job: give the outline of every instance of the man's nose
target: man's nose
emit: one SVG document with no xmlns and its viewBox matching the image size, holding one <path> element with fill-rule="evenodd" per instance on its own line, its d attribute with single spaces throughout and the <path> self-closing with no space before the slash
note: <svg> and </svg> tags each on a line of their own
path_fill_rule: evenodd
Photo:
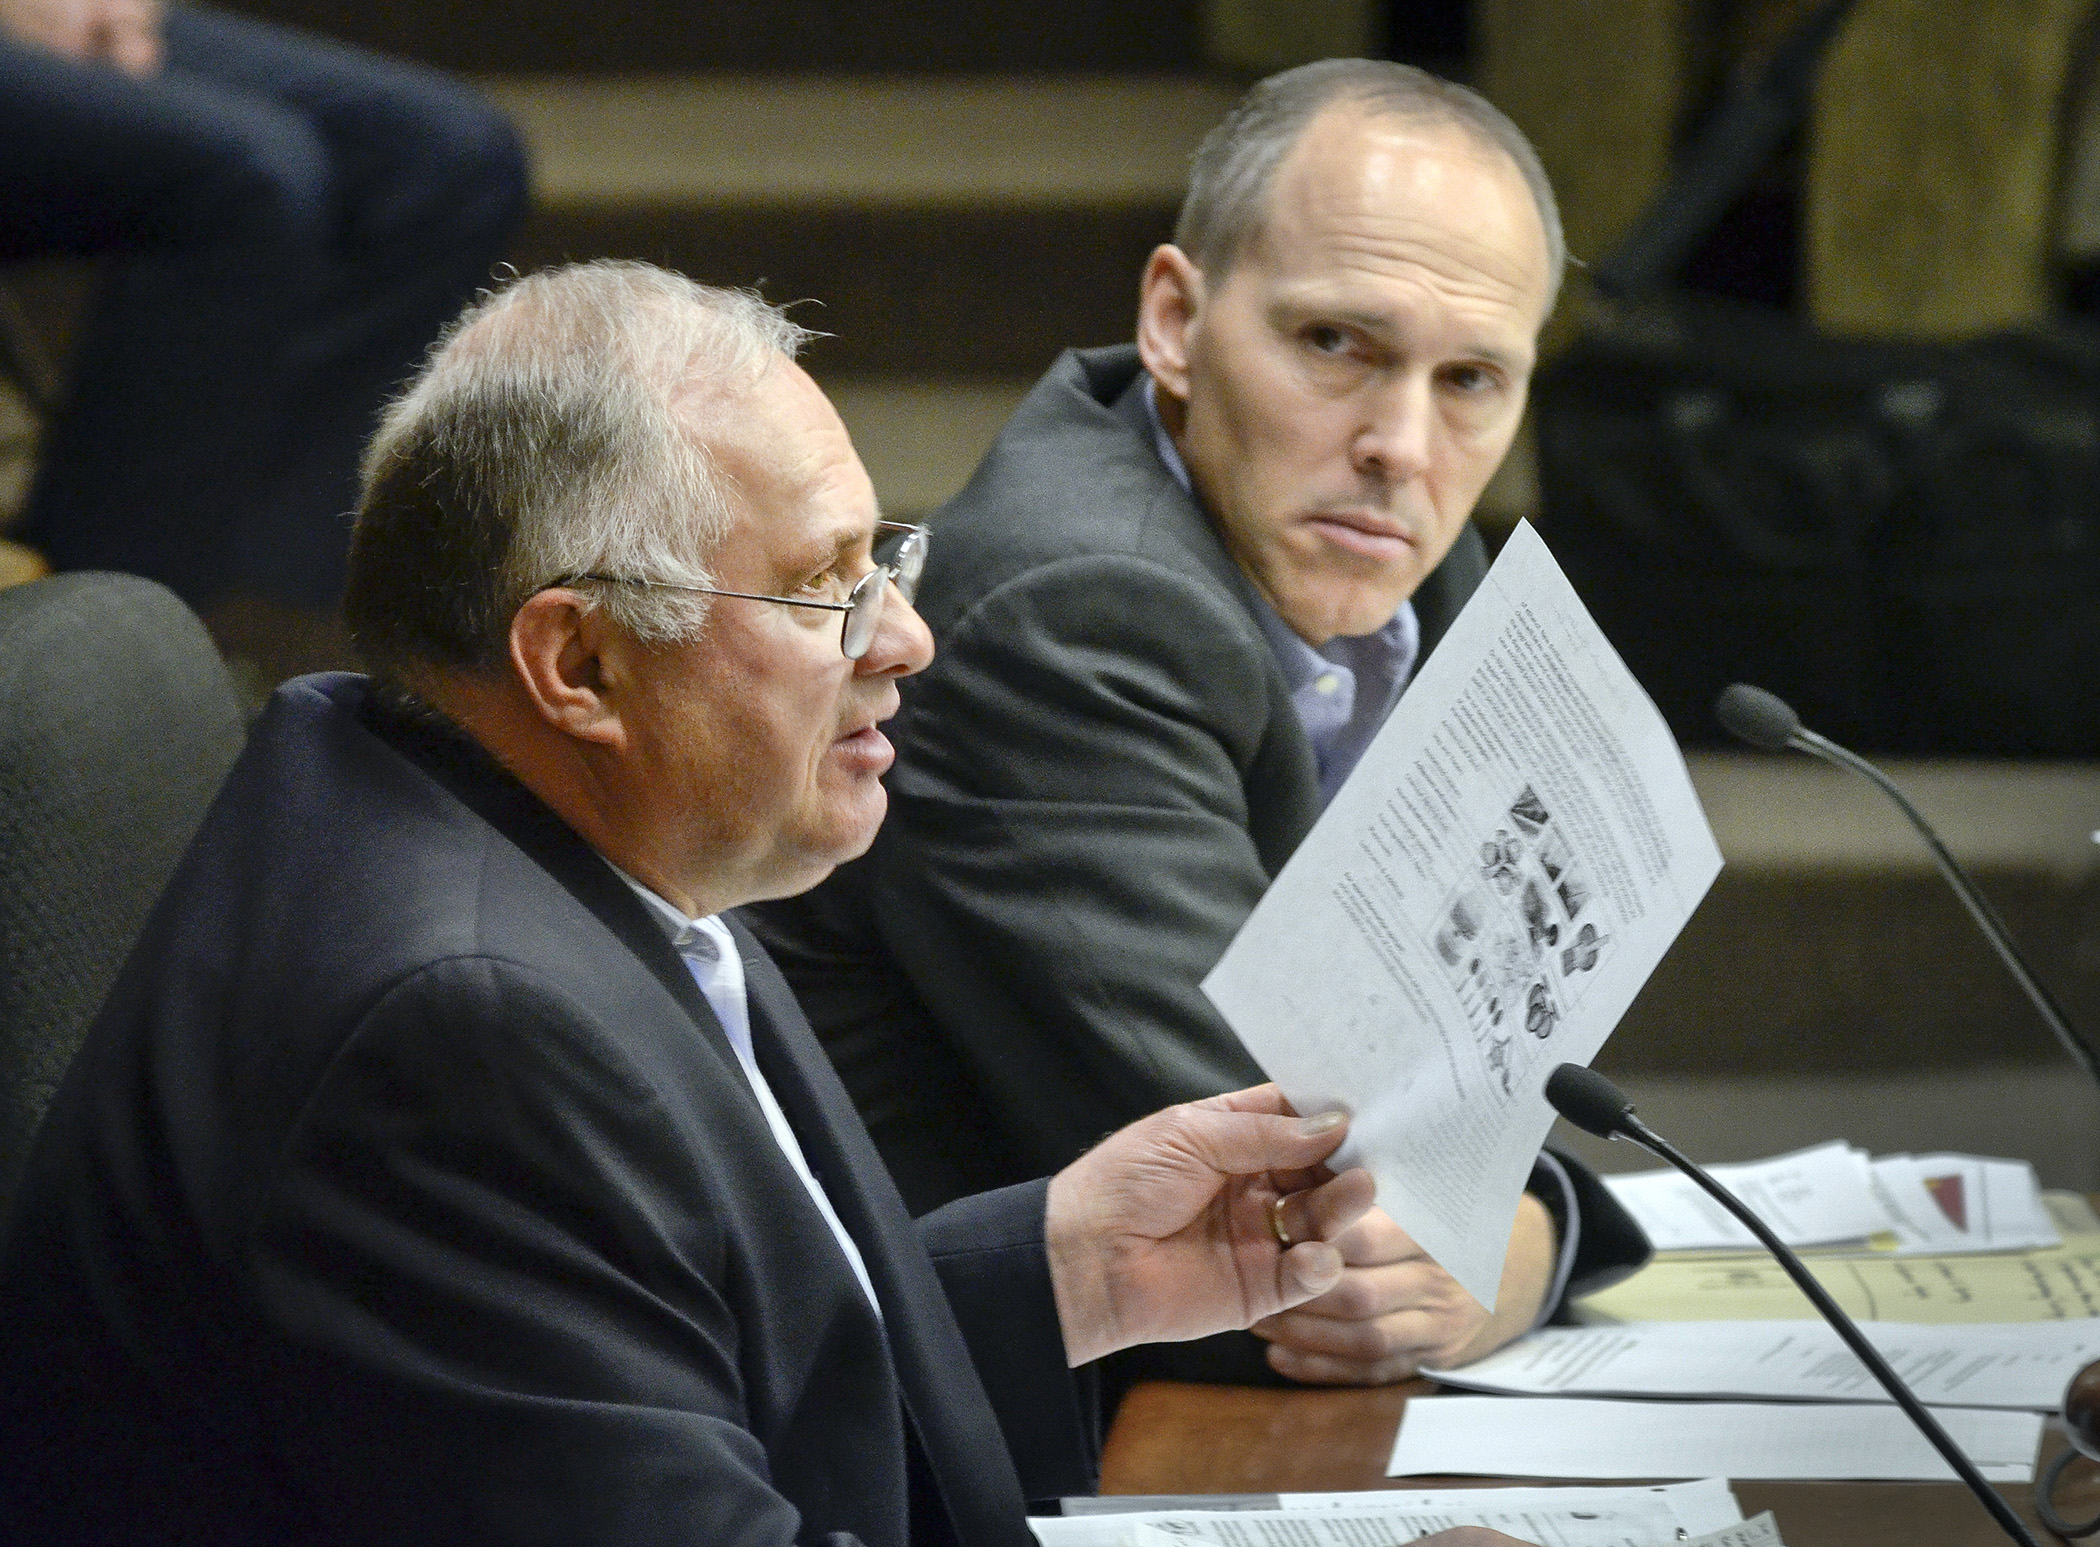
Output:
<svg viewBox="0 0 2100 1547">
<path fill-rule="evenodd" d="M 1433 385 L 1426 372 L 1407 371 L 1380 383 L 1367 393 L 1363 417 L 1351 447 L 1352 461 L 1357 471 L 1403 482 L 1423 474 L 1428 469 L 1434 416 Z"/>
<path fill-rule="evenodd" d="M 911 604 L 905 600 L 892 580 L 888 587 L 881 616 L 868 650 L 856 664 L 861 675 L 907 676 L 924 669 L 933 659 L 934 647 L 930 630 Z"/>
</svg>

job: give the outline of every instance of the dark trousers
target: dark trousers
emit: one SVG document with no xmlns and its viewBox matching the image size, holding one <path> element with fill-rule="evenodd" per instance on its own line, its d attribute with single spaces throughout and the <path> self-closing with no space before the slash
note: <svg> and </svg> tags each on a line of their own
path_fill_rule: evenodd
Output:
<svg viewBox="0 0 2100 1547">
<path fill-rule="evenodd" d="M 164 72 L 144 80 L 0 41 L 0 256 L 114 254 L 75 359 L 69 402 L 47 433 L 21 536 L 63 569 L 117 569 L 155 578 L 199 608 L 232 591 L 316 609 L 338 601 L 360 449 L 380 406 L 477 286 L 485 285 L 526 203 L 524 156 L 507 122 L 475 94 L 437 73 L 250 20 L 187 8 L 168 14 Z"/>
</svg>

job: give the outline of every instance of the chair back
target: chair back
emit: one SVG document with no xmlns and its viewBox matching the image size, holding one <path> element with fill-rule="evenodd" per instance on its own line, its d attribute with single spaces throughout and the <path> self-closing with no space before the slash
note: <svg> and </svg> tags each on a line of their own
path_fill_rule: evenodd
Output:
<svg viewBox="0 0 2100 1547">
<path fill-rule="evenodd" d="M 40 1119 L 93 1017 L 243 743 L 244 727 L 238 700 L 220 657 L 197 618 L 166 588 L 132 576 L 81 572 L 0 590 L 0 1217 L 13 1188 Z"/>
</svg>

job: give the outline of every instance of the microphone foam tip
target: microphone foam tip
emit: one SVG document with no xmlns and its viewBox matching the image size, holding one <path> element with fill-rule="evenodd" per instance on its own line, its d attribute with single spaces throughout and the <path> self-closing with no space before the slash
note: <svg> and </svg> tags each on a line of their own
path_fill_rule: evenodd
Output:
<svg viewBox="0 0 2100 1547">
<path fill-rule="evenodd" d="M 1714 710 L 1717 720 L 1730 734 L 1752 746 L 1771 751 L 1785 750 L 1801 729 L 1799 717 L 1787 703 L 1770 692 L 1749 684 L 1737 683 L 1725 689 L 1716 700 Z"/>
</svg>

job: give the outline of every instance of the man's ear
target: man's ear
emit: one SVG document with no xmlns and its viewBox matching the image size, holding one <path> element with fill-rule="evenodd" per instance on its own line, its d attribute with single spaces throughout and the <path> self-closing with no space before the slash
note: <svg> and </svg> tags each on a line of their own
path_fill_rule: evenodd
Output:
<svg viewBox="0 0 2100 1547">
<path fill-rule="evenodd" d="M 615 749 L 624 744 L 625 731 L 614 689 L 624 677 L 623 636 L 599 608 L 585 608 L 576 591 L 556 586 L 533 594 L 511 620 L 510 660 L 527 697 L 540 717 L 552 727 L 575 738 Z"/>
<path fill-rule="evenodd" d="M 1204 301 L 1204 274 L 1182 250 L 1169 243 L 1154 249 L 1147 262 L 1141 281 L 1137 339 L 1140 358 L 1161 393 L 1183 403 L 1189 395 L 1189 343 Z"/>
</svg>

